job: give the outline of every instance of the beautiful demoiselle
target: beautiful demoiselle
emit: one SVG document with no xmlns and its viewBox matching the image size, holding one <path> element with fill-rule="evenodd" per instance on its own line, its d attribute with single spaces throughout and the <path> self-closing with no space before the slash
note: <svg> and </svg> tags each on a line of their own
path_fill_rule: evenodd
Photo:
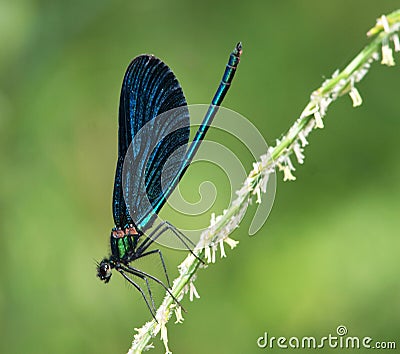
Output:
<svg viewBox="0 0 400 354">
<path fill-rule="evenodd" d="M 164 62 L 151 55 L 140 55 L 131 62 L 125 74 L 121 91 L 119 112 L 118 155 L 113 194 L 113 216 L 115 225 L 110 235 L 111 255 L 100 262 L 97 267 L 97 276 L 107 284 L 110 279 L 114 268 L 140 292 L 154 318 L 156 310 L 148 280 L 158 283 L 172 296 L 168 277 L 162 253 L 159 249 L 147 250 L 168 228 L 190 250 L 192 243 L 186 236 L 167 222 L 163 222 L 147 233 L 154 223 L 155 218 L 181 179 L 199 147 L 231 84 L 237 68 L 242 50 L 239 42 L 229 57 L 223 77 L 204 118 L 195 136 L 187 149 L 190 131 L 189 113 L 183 92 L 174 74 Z M 134 260 L 157 253 L 162 263 L 168 286 L 155 277 L 130 265 Z M 149 299 L 141 287 L 127 274 L 140 278 L 146 283 Z"/>
</svg>

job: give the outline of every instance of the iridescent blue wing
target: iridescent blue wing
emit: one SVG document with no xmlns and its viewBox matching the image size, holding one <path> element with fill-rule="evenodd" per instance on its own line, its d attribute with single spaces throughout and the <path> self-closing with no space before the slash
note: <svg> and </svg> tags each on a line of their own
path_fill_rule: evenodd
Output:
<svg viewBox="0 0 400 354">
<path fill-rule="evenodd" d="M 140 55 L 133 60 L 126 71 L 121 91 L 119 114 L 118 156 L 113 195 L 113 214 L 115 225 L 122 228 L 127 224 L 133 223 L 145 229 L 151 224 L 151 219 L 147 216 L 154 214 L 154 207 L 164 204 L 165 200 L 162 186 L 169 186 L 179 172 L 186 152 L 186 148 L 178 149 L 188 143 L 190 130 L 189 123 L 189 115 L 185 98 L 181 88 L 175 76 L 166 64 L 156 57 L 148 55 Z M 167 168 L 163 167 L 168 159 Z M 147 220 L 142 224 L 143 219 Z"/>
</svg>

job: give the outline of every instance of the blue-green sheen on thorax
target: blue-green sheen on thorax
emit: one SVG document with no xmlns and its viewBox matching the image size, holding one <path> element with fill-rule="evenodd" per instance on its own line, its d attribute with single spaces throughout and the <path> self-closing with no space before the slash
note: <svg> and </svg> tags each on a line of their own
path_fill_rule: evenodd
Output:
<svg viewBox="0 0 400 354">
<path fill-rule="evenodd" d="M 134 250 L 137 243 L 137 237 L 130 235 L 125 235 L 124 237 L 120 237 L 118 238 L 111 236 L 111 247 L 112 255 L 117 256 L 116 258 L 120 259 L 121 260 L 125 259 L 129 256 L 129 252 L 133 252 L 131 251 Z"/>
</svg>

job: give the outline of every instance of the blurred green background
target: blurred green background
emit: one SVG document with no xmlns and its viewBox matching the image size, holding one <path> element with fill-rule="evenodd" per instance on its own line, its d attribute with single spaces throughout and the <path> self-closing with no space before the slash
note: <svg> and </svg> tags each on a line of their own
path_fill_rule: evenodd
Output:
<svg viewBox="0 0 400 354">
<path fill-rule="evenodd" d="M 108 238 L 112 226 L 111 197 L 116 158 L 117 111 L 120 87 L 125 68 L 133 57 L 142 53 L 153 53 L 165 60 L 178 77 L 189 103 L 208 103 L 219 81 L 229 53 L 238 40 L 243 41 L 244 51 L 238 74 L 223 105 L 249 118 L 271 144 L 292 124 L 308 101 L 311 92 L 338 68 L 342 68 L 368 41 L 365 34 L 378 16 L 396 9 L 400 3 L 394 0 L 382 2 L 348 1 L 178 1 L 14 1 L 0 0 L 0 233 L 1 282 L 0 287 L 0 353 L 125 353 L 135 330 L 151 317 L 140 296 L 117 276 L 106 286 L 96 279 L 94 259 L 99 260 L 108 252 Z M 400 126 L 398 103 L 399 66 L 388 68 L 375 63 L 367 77 L 358 86 L 365 103 L 355 110 L 347 96 L 330 107 L 324 129 L 313 133 L 306 151 L 306 165 L 297 167 L 295 183 L 283 182 L 280 174 L 274 207 L 266 224 L 255 237 L 247 237 L 248 217 L 232 236 L 241 244 L 223 260 L 199 274 L 196 286 L 202 298 L 193 303 L 183 300 L 188 311 L 184 325 L 169 325 L 170 347 L 174 353 L 260 353 L 255 341 L 266 331 L 275 336 L 322 336 L 335 333 L 337 325 L 346 325 L 351 335 L 369 336 L 377 340 L 396 340 L 400 347 L 399 217 L 400 173 L 398 138 Z M 164 254 L 172 276 L 176 275 L 175 267 L 185 256 L 184 252 L 166 250 Z M 203 180 L 189 170 L 181 188 L 189 192 Z M 153 353 L 163 353 L 163 346 L 157 337 Z"/>
</svg>

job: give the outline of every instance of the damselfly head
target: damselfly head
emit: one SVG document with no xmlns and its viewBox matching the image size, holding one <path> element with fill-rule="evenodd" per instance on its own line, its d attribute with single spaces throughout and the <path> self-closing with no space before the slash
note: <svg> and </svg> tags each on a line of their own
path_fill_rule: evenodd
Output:
<svg viewBox="0 0 400 354">
<path fill-rule="evenodd" d="M 112 271 L 111 273 L 112 268 L 111 264 L 109 260 L 105 258 L 106 259 L 103 259 L 97 267 L 97 277 L 98 277 L 103 281 L 106 283 L 108 283 L 112 275 Z"/>
</svg>

